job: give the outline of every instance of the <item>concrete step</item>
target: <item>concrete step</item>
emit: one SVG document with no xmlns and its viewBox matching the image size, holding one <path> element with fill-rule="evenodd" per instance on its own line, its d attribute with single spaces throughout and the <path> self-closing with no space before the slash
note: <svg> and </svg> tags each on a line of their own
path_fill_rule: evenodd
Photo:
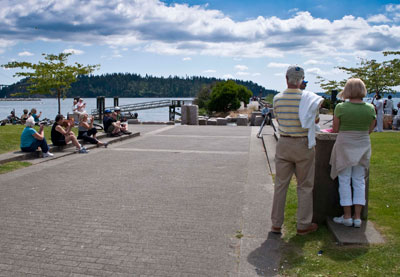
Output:
<svg viewBox="0 0 400 277">
<path fill-rule="evenodd" d="M 0 155 L 0 165 L 8 162 L 17 161 L 27 161 L 32 162 L 40 157 L 41 157 L 41 151 L 31 152 L 13 151 L 15 152 L 11 152 L 5 153 Z M 55 155 L 53 158 L 39 159 L 42 161 L 61 157 L 70 154 L 77 153 L 74 146 L 70 143 L 65 146 L 53 146 L 51 143 L 49 146 L 49 151 Z M 129 135 L 125 135 L 118 137 L 109 137 L 104 133 L 100 133 L 97 137 L 100 141 L 107 142 L 110 144 L 134 137 L 140 136 L 140 132 L 134 132 Z M 97 145 L 87 143 L 79 140 L 87 149 L 92 149 L 97 147 Z"/>
</svg>

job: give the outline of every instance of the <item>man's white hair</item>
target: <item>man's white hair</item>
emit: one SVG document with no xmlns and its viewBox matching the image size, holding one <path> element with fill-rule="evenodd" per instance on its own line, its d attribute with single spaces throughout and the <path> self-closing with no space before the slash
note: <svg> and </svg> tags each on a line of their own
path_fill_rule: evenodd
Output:
<svg viewBox="0 0 400 277">
<path fill-rule="evenodd" d="M 304 69 L 301 67 L 297 65 L 292 65 L 290 66 L 289 66 L 286 73 L 287 81 L 289 84 L 298 86 L 303 81 L 304 77 Z"/>
</svg>

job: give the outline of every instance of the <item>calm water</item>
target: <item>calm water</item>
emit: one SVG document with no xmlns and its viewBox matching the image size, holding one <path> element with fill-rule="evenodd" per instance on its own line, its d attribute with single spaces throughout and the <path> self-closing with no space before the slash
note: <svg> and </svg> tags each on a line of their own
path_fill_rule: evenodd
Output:
<svg viewBox="0 0 400 277">
<path fill-rule="evenodd" d="M 5 119 L 14 108 L 17 116 L 20 117 L 23 113 L 23 109 L 31 110 L 31 108 L 36 108 L 38 112 L 42 111 L 42 115 L 41 118 L 45 118 L 54 119 L 58 112 L 58 106 L 57 99 L 51 98 L 44 98 L 39 101 L 0 101 L 0 120 Z M 138 111 L 137 112 L 141 121 L 169 121 L 169 108 L 167 107 L 162 108 Z M 164 100 L 169 100 L 183 99 L 181 98 L 119 98 L 119 105 L 130 104 L 153 101 Z M 73 98 L 67 98 L 61 101 L 61 113 L 66 116 L 67 114 L 72 112 Z M 83 102 L 86 102 L 86 111 L 91 114 L 91 110 L 96 108 L 96 98 L 85 98 Z M 107 108 L 113 106 L 114 100 L 113 98 L 105 98 L 105 104 Z M 187 100 L 192 100 L 192 98 L 188 98 Z"/>
</svg>

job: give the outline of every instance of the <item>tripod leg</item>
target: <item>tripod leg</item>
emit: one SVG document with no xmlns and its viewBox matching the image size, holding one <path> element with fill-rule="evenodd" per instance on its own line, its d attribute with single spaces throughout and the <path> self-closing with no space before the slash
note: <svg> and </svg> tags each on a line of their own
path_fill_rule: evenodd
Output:
<svg viewBox="0 0 400 277">
<path fill-rule="evenodd" d="M 260 138 L 261 133 L 264 126 L 266 122 L 267 117 L 265 117 L 261 125 L 258 133 L 257 134 L 257 138 Z"/>
</svg>

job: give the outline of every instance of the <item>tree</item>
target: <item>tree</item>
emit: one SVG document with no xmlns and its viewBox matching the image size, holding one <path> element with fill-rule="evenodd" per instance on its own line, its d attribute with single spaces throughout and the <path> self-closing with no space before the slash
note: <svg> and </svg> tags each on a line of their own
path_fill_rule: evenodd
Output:
<svg viewBox="0 0 400 277">
<path fill-rule="evenodd" d="M 229 81 L 219 82 L 214 86 L 210 95 L 210 99 L 207 106 L 209 111 L 224 112 L 233 110 L 237 110 L 240 106 L 240 102 L 238 93 L 240 88 L 233 80 L 227 80 Z"/>
<path fill-rule="evenodd" d="M 65 98 L 66 94 L 72 83 L 76 81 L 78 76 L 88 74 L 99 68 L 99 65 L 91 65 L 83 66 L 82 64 L 76 63 L 73 65 L 66 65 L 67 61 L 71 53 L 61 53 L 57 55 L 51 54 L 41 54 L 44 56 L 45 62 L 40 61 L 36 64 L 27 62 L 18 62 L 14 61 L 1 66 L 7 68 L 20 68 L 27 71 L 14 73 L 14 76 L 26 78 L 28 84 L 27 89 L 29 94 L 49 94 L 53 95 L 56 94 L 58 99 L 58 113 L 61 114 L 61 106 L 60 100 L 61 96 Z"/>
<path fill-rule="evenodd" d="M 213 88 L 215 85 L 215 83 L 207 85 L 203 85 L 203 86 L 197 94 L 195 99 L 194 99 L 193 103 L 199 107 L 200 109 L 203 108 L 207 109 L 207 104 L 210 98 L 211 92 Z"/>
<path fill-rule="evenodd" d="M 238 97 L 240 101 L 244 102 L 244 107 L 247 107 L 247 104 L 249 104 L 250 99 L 253 95 L 253 94 L 249 89 L 242 85 L 238 85 L 237 94 L 238 92 Z"/>
<path fill-rule="evenodd" d="M 396 93 L 392 88 L 400 85 L 400 60 L 396 59 L 380 62 L 374 60 L 361 59 L 361 60 L 357 67 L 336 67 L 355 78 L 360 78 L 364 82 L 369 93 L 374 92 L 378 94 L 386 92 Z M 335 89 L 340 90 L 345 84 L 346 80 L 340 81 L 341 82 L 326 80 L 320 76 L 318 76 L 320 82 L 318 82 L 325 91 Z M 388 52 L 383 52 L 384 56 L 393 55 L 399 55 L 400 51 L 386 51 Z"/>
<path fill-rule="evenodd" d="M 343 88 L 345 84 L 346 80 L 343 81 L 327 80 L 320 76 L 317 76 L 318 81 L 315 83 L 319 84 L 326 94 L 330 94 L 333 90 L 341 91 Z"/>
</svg>

